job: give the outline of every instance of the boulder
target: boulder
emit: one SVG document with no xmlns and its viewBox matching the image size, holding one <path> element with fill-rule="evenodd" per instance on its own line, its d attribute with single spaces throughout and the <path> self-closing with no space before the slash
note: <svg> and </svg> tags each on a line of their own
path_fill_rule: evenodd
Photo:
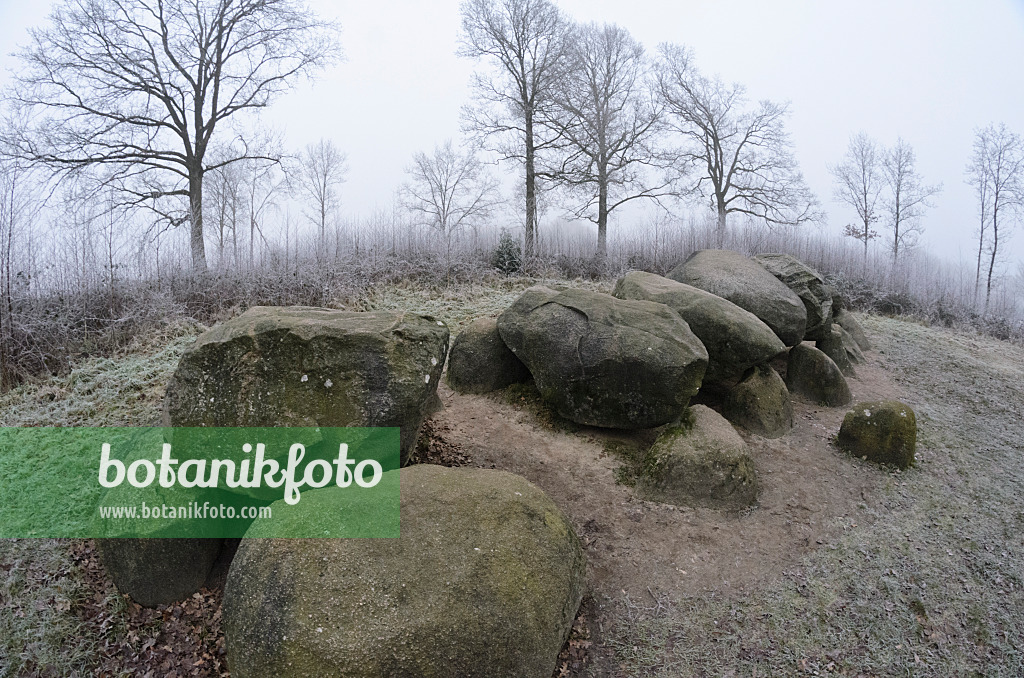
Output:
<svg viewBox="0 0 1024 678">
<path fill-rule="evenodd" d="M 496 319 L 491 318 L 478 318 L 467 327 L 454 339 L 448 361 L 447 379 L 450 386 L 460 393 L 485 393 L 504 388 L 512 384 L 527 381 L 531 376 L 526 367 L 503 342 L 498 331 Z"/>
<path fill-rule="evenodd" d="M 750 505 L 756 500 L 757 490 L 756 472 L 745 443 L 729 422 L 716 412 L 703 405 L 694 405 L 687 413 L 680 424 L 670 427 L 660 435 L 647 453 L 637 481 L 637 493 L 646 499 L 677 505 L 737 509 Z"/>
<path fill-rule="evenodd" d="M 105 569 L 119 591 L 130 596 L 137 604 L 147 607 L 168 604 L 188 598 L 202 587 L 219 555 L 224 539 L 121 538 L 117 539 L 97 539 L 96 544 Z"/>
<path fill-rule="evenodd" d="M 403 464 L 414 447 L 422 420 L 436 401 L 436 390 L 448 348 L 449 333 L 445 324 L 430 317 L 404 312 L 354 312 L 297 306 L 293 307 L 256 307 L 203 333 L 183 355 L 168 385 L 165 400 L 165 420 L 170 426 L 182 426 L 400 427 Z"/>
<path fill-rule="evenodd" d="M 840 325 L 834 324 L 832 329 L 838 330 L 841 337 L 843 345 L 850 360 L 854 364 L 864 364 L 866 359 L 859 345 L 851 334 Z"/>
<path fill-rule="evenodd" d="M 785 384 L 791 392 L 798 393 L 819 404 L 832 407 L 847 405 L 853 398 L 846 380 L 836 363 L 823 352 L 804 343 L 792 348 L 789 355 Z"/>
<path fill-rule="evenodd" d="M 807 324 L 804 339 L 815 340 L 826 338 L 830 330 L 833 316 L 832 302 L 835 289 L 826 283 L 823 277 L 816 271 L 790 255 L 773 253 L 757 255 L 754 259 L 799 296 L 807 311 Z"/>
<path fill-rule="evenodd" d="M 829 333 L 817 341 L 815 345 L 817 349 L 826 354 L 840 369 L 845 376 L 856 376 L 852 361 L 847 351 L 847 347 L 844 340 L 842 328 L 836 325 L 832 325 Z"/>
<path fill-rule="evenodd" d="M 645 301 L 622 300 L 593 291 L 570 289 L 560 292 L 543 287 L 533 287 L 525 291 L 498 319 L 498 328 L 504 342 L 528 368 L 542 397 L 563 417 L 580 424 L 623 429 L 651 428 L 676 420 L 700 386 L 708 364 L 708 352 L 683 319 L 666 305 Z"/>
<path fill-rule="evenodd" d="M 834 315 L 835 323 L 839 325 L 852 336 L 862 351 L 869 351 L 872 349 L 870 341 L 860 324 L 849 311 L 842 309 Z"/>
<path fill-rule="evenodd" d="M 786 434 L 793 427 L 793 409 L 788 390 L 783 380 L 770 365 L 758 365 L 751 369 L 738 384 L 728 391 L 724 405 L 725 416 L 733 423 L 749 431 L 768 438 L 777 438 Z"/>
<path fill-rule="evenodd" d="M 718 382 L 740 377 L 751 367 L 764 362 L 785 351 L 785 346 L 772 330 L 753 314 L 722 298 L 700 289 L 655 274 L 634 271 L 620 278 L 612 295 L 621 299 L 644 300 L 662 303 L 674 310 L 686 321 L 692 331 L 707 349 L 709 360 L 704 382 Z"/>
<path fill-rule="evenodd" d="M 523 478 L 503 471 L 419 465 L 401 469 L 401 537 L 393 539 L 261 539 L 257 522 L 239 548 L 228 575 L 223 610 L 227 658 L 234 678 L 337 676 L 343 678 L 375 678 L 381 676 L 551 676 L 583 595 L 585 562 L 581 544 L 567 518 L 541 490 Z M 323 520 L 323 506 L 342 501 L 344 490 L 326 488 L 305 493 L 299 507 L 316 494 L 308 519 Z"/>
<path fill-rule="evenodd" d="M 876 401 L 859 403 L 845 415 L 837 440 L 839 447 L 850 454 L 878 463 L 905 469 L 913 466 L 915 459 L 916 438 L 917 434 L 915 413 L 909 406 L 897 401 Z"/>
<path fill-rule="evenodd" d="M 667 274 L 668 278 L 699 288 L 723 298 L 752 313 L 773 330 L 786 346 L 792 346 L 803 340 L 807 326 L 807 312 L 801 299 L 791 290 L 755 261 L 737 252 L 722 250 L 702 250 L 695 253 Z"/>
</svg>

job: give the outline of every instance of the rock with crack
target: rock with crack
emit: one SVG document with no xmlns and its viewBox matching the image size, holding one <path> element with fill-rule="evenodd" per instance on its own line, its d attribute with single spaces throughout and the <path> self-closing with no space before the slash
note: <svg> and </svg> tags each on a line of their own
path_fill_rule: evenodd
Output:
<svg viewBox="0 0 1024 678">
<path fill-rule="evenodd" d="M 414 447 L 421 422 L 436 404 L 436 391 L 448 349 L 449 332 L 444 323 L 429 317 L 407 312 L 355 312 L 298 306 L 294 307 L 255 307 L 205 332 L 184 353 L 168 385 L 165 400 L 165 423 L 177 427 L 329 426 L 400 427 L 403 464 Z"/>
<path fill-rule="evenodd" d="M 807 327 L 807 311 L 800 297 L 757 262 L 737 252 L 725 250 L 702 250 L 692 254 L 688 259 L 668 273 L 668 278 L 706 291 L 725 299 L 755 315 L 770 328 L 786 346 L 793 346 L 803 340 Z"/>
<path fill-rule="evenodd" d="M 503 471 L 419 465 L 401 469 L 401 537 L 392 539 L 261 539 L 260 523 L 254 524 L 231 564 L 224 596 L 224 627 L 228 661 L 236 678 L 310 678 L 327 675 L 348 678 L 391 676 L 538 677 L 552 675 L 584 593 L 585 560 L 581 544 L 569 521 L 544 492 L 523 478 Z M 344 515 L 352 496 L 338 487 L 307 491 L 288 520 L 317 520 Z"/>
<path fill-rule="evenodd" d="M 863 351 L 869 351 L 872 349 L 870 341 L 860 324 L 848 310 L 844 309 L 835 314 L 835 323 L 839 325 L 852 336 L 859 348 Z"/>
<path fill-rule="evenodd" d="M 838 446 L 850 454 L 874 462 L 904 469 L 914 466 L 917 434 L 915 413 L 910 407 L 900 401 L 875 401 L 858 403 L 845 416 L 837 440 Z"/>
<path fill-rule="evenodd" d="M 815 341 L 826 338 L 830 330 L 833 318 L 833 298 L 835 291 L 818 272 L 790 255 L 773 253 L 756 255 L 753 259 L 763 266 L 773 275 L 799 296 L 805 307 L 807 314 L 807 325 L 803 339 Z"/>
<path fill-rule="evenodd" d="M 704 506 L 727 509 L 740 509 L 756 502 L 758 486 L 755 467 L 748 453 L 746 444 L 727 420 L 706 406 L 694 405 L 684 416 L 680 424 L 671 426 L 663 432 L 644 456 L 636 485 L 638 494 L 645 499 L 685 506 Z"/>
<path fill-rule="evenodd" d="M 454 339 L 448 361 L 447 379 L 450 386 L 460 393 L 485 393 L 504 388 L 512 384 L 526 382 L 531 376 L 526 367 L 503 342 L 498 331 L 496 318 L 477 318 Z"/>
<path fill-rule="evenodd" d="M 621 299 L 644 300 L 662 303 L 674 310 L 686 321 L 692 331 L 707 349 L 709 360 L 704 383 L 718 382 L 737 379 L 753 366 L 763 363 L 785 351 L 786 347 L 770 328 L 753 314 L 722 298 L 700 289 L 651 273 L 633 271 L 620 278 L 612 295 Z"/>
<path fill-rule="evenodd" d="M 845 376 L 856 376 L 851 357 L 848 352 L 846 343 L 844 339 L 842 328 L 837 325 L 832 325 L 830 332 L 825 336 L 816 342 L 815 347 L 824 353 L 835 362 Z"/>
<path fill-rule="evenodd" d="M 793 426 L 793 408 L 789 393 L 784 381 L 771 366 L 764 364 L 750 369 L 742 380 L 728 391 L 724 405 L 725 416 L 734 424 L 759 435 L 769 438 L 777 438 L 786 434 Z"/>
<path fill-rule="evenodd" d="M 570 289 L 560 292 L 539 286 L 528 289 L 498 318 L 498 328 L 504 342 L 528 368 L 543 399 L 563 417 L 580 424 L 625 429 L 651 428 L 676 420 L 701 385 L 708 363 L 708 352 L 677 312 L 662 304 L 645 301 L 622 300 L 593 291 Z"/>
<path fill-rule="evenodd" d="M 819 404 L 831 407 L 843 406 L 851 402 L 852 398 L 848 383 L 836 363 L 823 352 L 804 343 L 792 348 L 789 355 L 786 380 L 786 385 L 790 392 L 798 393 Z"/>
</svg>

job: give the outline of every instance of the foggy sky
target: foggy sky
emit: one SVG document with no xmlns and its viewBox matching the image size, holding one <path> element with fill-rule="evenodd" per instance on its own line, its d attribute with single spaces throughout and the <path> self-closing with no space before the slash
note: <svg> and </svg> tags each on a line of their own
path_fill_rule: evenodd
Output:
<svg viewBox="0 0 1024 678">
<path fill-rule="evenodd" d="M 826 228 L 836 232 L 857 218 L 853 210 L 834 203 L 827 164 L 839 162 L 851 134 L 862 130 L 886 146 L 902 135 L 917 151 L 919 169 L 926 182 L 945 185 L 926 216 L 923 246 L 949 260 L 971 259 L 977 210 L 973 193 L 963 180 L 975 128 L 1002 121 L 1024 135 L 1024 0 L 938 1 L 863 0 L 855 2 L 733 0 L 729 3 L 598 0 L 560 0 L 556 3 L 576 20 L 620 23 L 653 52 L 660 42 L 674 42 L 693 47 L 700 70 L 745 85 L 751 98 L 791 101 L 790 130 L 802 171 L 830 217 Z M 459 25 L 458 0 L 384 0 L 371 3 L 348 0 L 316 0 L 310 5 L 341 24 L 345 61 L 279 101 L 264 117 L 294 149 L 325 136 L 349 153 L 350 175 L 342 190 L 343 212 L 356 217 L 389 205 L 413 153 L 459 136 L 459 110 L 469 99 L 468 80 L 475 63 L 455 55 Z M 7 54 L 27 41 L 26 27 L 44 23 L 50 3 L 0 0 L 0 62 L 5 72 L 17 64 Z M 1024 257 L 1024 233 L 1016 233 L 1009 245 L 1013 266 Z"/>
</svg>

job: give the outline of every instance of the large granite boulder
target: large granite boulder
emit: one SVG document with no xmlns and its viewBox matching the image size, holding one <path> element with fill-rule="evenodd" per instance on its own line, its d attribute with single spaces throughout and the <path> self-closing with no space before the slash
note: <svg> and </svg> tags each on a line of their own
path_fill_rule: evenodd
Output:
<svg viewBox="0 0 1024 678">
<path fill-rule="evenodd" d="M 679 315 L 665 305 L 646 301 L 621 300 L 605 294 L 572 288 L 561 292 L 538 286 L 527 290 L 498 318 L 498 329 L 506 345 L 528 367 L 543 398 L 564 418 L 585 425 L 625 429 L 652 428 L 675 420 L 701 386 L 708 362 L 708 352 Z"/>
<path fill-rule="evenodd" d="M 853 399 L 848 384 L 837 364 L 823 352 L 804 343 L 792 348 L 789 355 L 786 380 L 786 385 L 790 392 L 798 393 L 819 404 L 831 407 L 836 407 L 848 404 Z"/>
<path fill-rule="evenodd" d="M 305 427 L 328 426 L 400 427 L 403 464 L 414 447 L 422 420 L 436 403 L 436 391 L 448 348 L 449 332 L 445 324 L 430 317 L 404 312 L 354 312 L 307 307 L 253 307 L 239 316 L 207 330 L 184 354 L 168 385 L 165 400 L 165 420 L 170 426 L 215 426 L 226 427 L 277 426 Z"/>
<path fill-rule="evenodd" d="M 844 339 L 842 328 L 837 325 L 832 325 L 829 333 L 821 338 L 816 342 L 815 347 L 827 355 L 840 369 L 845 376 L 856 376 L 855 370 Z"/>
<path fill-rule="evenodd" d="M 531 376 L 526 367 L 503 342 L 498 331 L 496 318 L 477 318 L 454 339 L 448 361 L 447 379 L 450 386 L 460 393 L 485 393 L 504 388 L 512 384 L 527 381 Z"/>
<path fill-rule="evenodd" d="M 817 271 L 789 255 L 772 253 L 756 255 L 753 259 L 763 266 L 773 275 L 800 297 L 807 311 L 807 325 L 804 338 L 811 340 L 821 339 L 827 334 L 832 323 L 833 313 L 832 307 L 834 290 Z"/>
<path fill-rule="evenodd" d="M 869 339 L 860 324 L 848 310 L 841 309 L 834 316 L 835 323 L 842 327 L 847 332 L 848 332 L 862 351 L 870 351 L 872 347 Z"/>
<path fill-rule="evenodd" d="M 621 299 L 644 300 L 662 303 L 674 310 L 686 321 L 692 331 L 707 349 L 709 361 L 704 383 L 717 382 L 741 377 L 750 367 L 764 362 L 785 351 L 786 347 L 773 331 L 753 314 L 722 298 L 705 291 L 655 274 L 635 271 L 627 274 L 617 282 L 613 295 Z"/>
<path fill-rule="evenodd" d="M 638 494 L 646 499 L 677 505 L 737 509 L 750 505 L 756 500 L 758 486 L 755 467 L 748 453 L 746 444 L 727 420 L 706 406 L 696 405 L 689 410 L 678 425 L 671 426 L 661 434 L 646 454 L 636 485 Z"/>
<path fill-rule="evenodd" d="M 866 359 L 860 346 L 852 335 L 841 326 L 837 324 L 833 324 L 833 328 L 838 330 L 842 340 L 845 349 L 849 358 L 853 364 L 864 364 Z"/>
<path fill-rule="evenodd" d="M 768 438 L 777 438 L 786 434 L 793 426 L 793 408 L 789 393 L 784 381 L 772 367 L 766 364 L 756 366 L 747 373 L 742 380 L 728 391 L 724 405 L 724 414 L 732 423 L 749 431 Z"/>
<path fill-rule="evenodd" d="M 583 549 L 567 518 L 539 488 L 522 478 L 502 471 L 420 465 L 401 469 L 401 537 L 394 539 L 262 539 L 256 522 L 232 562 L 225 591 L 223 613 L 228 662 L 235 678 L 294 678 L 305 677 L 376 678 L 380 676 L 550 677 L 582 599 L 585 568 Z M 327 488 L 305 493 L 300 508 L 311 498 L 308 520 L 324 520 L 325 507 L 346 501 L 342 490 Z"/>
<path fill-rule="evenodd" d="M 802 341 L 806 333 L 807 323 L 807 311 L 800 297 L 757 262 L 737 252 L 722 250 L 703 250 L 694 253 L 685 261 L 668 273 L 668 278 L 706 291 L 723 298 L 752 313 L 773 330 L 786 346 L 793 346 Z"/>
<path fill-rule="evenodd" d="M 224 540 L 200 538 L 119 538 L 119 539 L 96 539 L 97 548 L 105 569 L 119 591 L 130 596 L 137 604 L 147 607 L 168 604 L 188 598 L 202 587 L 221 551 Z"/>
<path fill-rule="evenodd" d="M 859 402 L 844 418 L 837 440 L 839 447 L 850 454 L 878 463 L 905 469 L 914 466 L 917 430 L 915 413 L 908 405 L 897 401 Z"/>
</svg>

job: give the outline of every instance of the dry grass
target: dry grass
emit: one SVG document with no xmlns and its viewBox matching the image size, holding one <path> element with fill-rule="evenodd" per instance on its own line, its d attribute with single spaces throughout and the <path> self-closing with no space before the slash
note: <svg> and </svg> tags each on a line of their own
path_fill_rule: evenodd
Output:
<svg viewBox="0 0 1024 678">
<path fill-rule="evenodd" d="M 1024 468 L 1020 442 L 1024 436 L 1024 350 L 991 339 L 926 328 L 916 324 L 868 316 L 864 319 L 885 366 L 910 394 L 920 422 L 919 465 L 909 472 L 893 475 L 870 525 L 844 524 L 841 538 L 823 545 L 800 566 L 746 599 L 695 597 L 653 604 L 618 600 L 625 621 L 610 635 L 624 671 L 631 676 L 775 676 L 804 675 L 891 676 L 1020 676 L 1024 670 L 1024 502 Z"/>
</svg>

